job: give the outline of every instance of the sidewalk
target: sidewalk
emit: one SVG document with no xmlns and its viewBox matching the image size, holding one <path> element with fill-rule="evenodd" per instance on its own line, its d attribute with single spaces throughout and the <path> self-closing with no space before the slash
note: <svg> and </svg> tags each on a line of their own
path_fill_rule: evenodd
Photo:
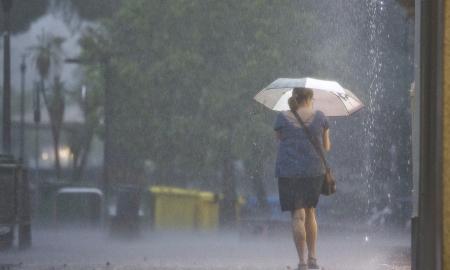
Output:
<svg viewBox="0 0 450 270">
<path fill-rule="evenodd" d="M 247 236 L 243 237 L 236 233 L 148 233 L 133 241 L 121 241 L 108 238 L 107 233 L 96 231 L 56 231 L 40 230 L 34 232 L 33 247 L 26 251 L 11 250 L 0 254 L 0 264 L 11 264 L 10 270 L 148 270 L 168 270 L 181 269 L 198 270 L 215 269 L 219 270 L 250 269 L 259 270 L 272 269 L 294 269 L 296 265 L 296 252 L 288 231 L 266 236 Z M 340 234 L 322 231 L 318 243 L 319 262 L 328 270 L 404 270 L 409 269 L 409 235 L 405 232 L 381 232 L 371 235 L 349 232 Z"/>
</svg>

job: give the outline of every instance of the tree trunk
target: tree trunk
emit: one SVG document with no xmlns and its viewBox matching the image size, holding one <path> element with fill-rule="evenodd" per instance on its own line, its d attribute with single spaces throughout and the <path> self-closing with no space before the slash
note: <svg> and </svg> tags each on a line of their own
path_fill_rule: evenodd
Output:
<svg viewBox="0 0 450 270">
<path fill-rule="evenodd" d="M 90 151 L 93 134 L 93 130 L 90 130 L 88 136 L 88 138 L 86 138 L 84 149 L 81 153 L 80 163 L 77 172 L 78 170 L 77 176 L 77 180 L 80 181 L 83 176 L 84 171 L 86 166 Z"/>
<path fill-rule="evenodd" d="M 55 93 L 51 101 L 45 92 L 44 78 L 41 78 L 41 92 L 43 96 L 45 106 L 49 115 L 52 136 L 53 138 L 54 149 L 55 161 L 55 169 L 56 177 L 58 180 L 61 178 L 61 174 L 60 157 L 59 152 L 60 132 L 62 124 L 64 111 L 64 101 L 61 96 L 61 85 L 57 85 L 57 83 L 60 83 L 58 77 L 55 78 L 55 84 L 53 87 Z"/>
<path fill-rule="evenodd" d="M 94 128 L 92 125 L 88 125 L 87 130 L 85 134 L 85 136 L 83 136 L 82 145 L 78 152 L 77 156 L 75 157 L 74 155 L 73 171 L 72 176 L 72 180 L 76 182 L 80 181 L 83 176 L 83 173 L 86 166 L 91 146 L 91 144 L 94 132 Z"/>
<path fill-rule="evenodd" d="M 76 151 L 72 150 L 73 159 L 72 160 L 72 181 L 74 182 L 78 181 L 78 178 L 76 176 L 77 173 L 76 173 L 78 166 L 78 161 L 80 157 L 79 151 Z"/>
<path fill-rule="evenodd" d="M 52 122 L 52 133 L 54 146 L 55 164 L 55 170 L 56 176 L 58 180 L 61 178 L 61 168 L 60 164 L 59 145 L 59 133 L 57 128 Z"/>
</svg>

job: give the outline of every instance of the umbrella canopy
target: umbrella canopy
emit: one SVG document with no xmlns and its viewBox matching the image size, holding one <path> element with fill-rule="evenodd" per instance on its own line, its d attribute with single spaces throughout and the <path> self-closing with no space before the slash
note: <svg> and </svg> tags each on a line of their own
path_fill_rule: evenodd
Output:
<svg viewBox="0 0 450 270">
<path fill-rule="evenodd" d="M 328 116 L 347 116 L 352 114 L 364 107 L 363 103 L 349 90 L 345 89 L 338 83 L 334 81 L 321 80 L 312 78 L 279 78 L 258 93 L 254 98 L 255 100 L 269 108 L 278 111 L 289 110 L 288 100 L 292 95 L 292 89 L 298 87 L 311 88 L 314 93 L 314 109 L 323 111 Z"/>
</svg>

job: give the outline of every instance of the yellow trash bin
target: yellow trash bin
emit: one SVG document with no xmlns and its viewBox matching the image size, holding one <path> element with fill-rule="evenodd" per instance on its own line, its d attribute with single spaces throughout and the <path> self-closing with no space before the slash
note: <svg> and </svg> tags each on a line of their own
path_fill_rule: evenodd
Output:
<svg viewBox="0 0 450 270">
<path fill-rule="evenodd" d="M 238 196 L 236 200 L 235 207 L 236 216 L 236 220 L 237 224 L 239 224 L 241 220 L 241 208 L 245 205 L 246 201 L 244 197 L 242 196 Z"/>
<path fill-rule="evenodd" d="M 153 225 L 154 229 L 193 230 L 196 226 L 196 217 L 198 200 L 198 196 L 196 191 L 170 187 L 156 186 L 150 188 L 150 191 L 153 198 Z"/>
<path fill-rule="evenodd" d="M 222 196 L 209 192 L 170 187 L 160 186 L 154 186 L 149 188 L 152 200 L 151 207 L 153 228 L 157 230 L 188 230 L 211 231 L 217 229 L 219 225 L 219 202 Z M 240 209 L 245 203 L 244 197 L 239 196 L 235 204 L 236 218 L 238 223 L 240 219 Z"/>
<path fill-rule="evenodd" d="M 214 230 L 218 228 L 219 218 L 219 212 L 218 195 L 211 192 L 198 192 L 197 196 L 198 196 L 197 213 L 196 220 L 197 220 L 196 229 L 203 231 L 209 231 Z"/>
</svg>

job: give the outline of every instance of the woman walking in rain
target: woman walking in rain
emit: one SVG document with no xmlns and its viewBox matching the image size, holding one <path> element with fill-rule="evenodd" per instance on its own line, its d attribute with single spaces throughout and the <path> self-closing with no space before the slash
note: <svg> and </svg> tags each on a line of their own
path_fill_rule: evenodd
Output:
<svg viewBox="0 0 450 270">
<path fill-rule="evenodd" d="M 313 110 L 313 90 L 306 88 L 294 88 L 288 102 L 291 111 L 280 112 L 277 117 L 274 126 L 279 142 L 278 152 L 275 171 L 278 182 L 280 202 L 282 211 L 291 211 L 293 236 L 299 259 L 298 270 L 320 269 L 317 263 L 316 250 L 316 241 L 318 232 L 315 209 L 318 203 L 322 185 L 324 180 L 325 168 L 321 159 L 310 140 L 308 132 L 315 137 L 323 150 L 329 151 L 331 147 L 329 135 L 329 126 L 327 118 L 323 112 Z M 294 112 L 299 116 L 308 130 L 304 129 L 297 119 Z"/>
</svg>

